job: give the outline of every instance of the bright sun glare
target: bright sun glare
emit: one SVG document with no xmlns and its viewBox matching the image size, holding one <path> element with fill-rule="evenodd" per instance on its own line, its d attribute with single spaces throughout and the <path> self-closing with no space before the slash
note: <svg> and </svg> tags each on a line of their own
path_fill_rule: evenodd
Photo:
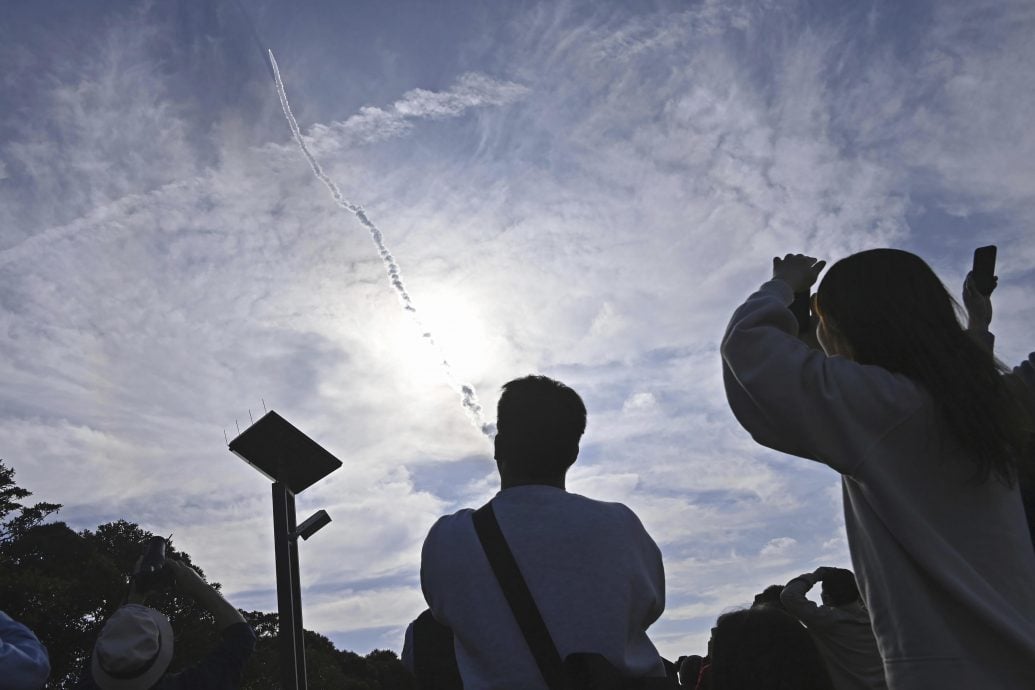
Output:
<svg viewBox="0 0 1035 690">
<path fill-rule="evenodd" d="M 429 344 L 427 339 L 420 336 L 419 329 L 408 318 L 400 324 L 399 342 L 405 343 L 402 354 L 415 364 L 424 378 L 435 378 L 445 382 L 445 373 L 441 362 L 442 356 L 448 361 L 453 375 L 458 382 L 469 382 L 483 378 L 492 361 L 491 342 L 480 315 L 481 311 L 475 300 L 452 289 L 429 290 L 420 296 L 416 306 L 425 331 L 430 332 L 439 349 L 437 353 Z"/>
</svg>

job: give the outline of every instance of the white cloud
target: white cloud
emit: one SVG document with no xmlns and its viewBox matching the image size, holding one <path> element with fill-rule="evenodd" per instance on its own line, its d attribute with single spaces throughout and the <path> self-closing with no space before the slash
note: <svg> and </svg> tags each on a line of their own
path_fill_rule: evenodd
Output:
<svg viewBox="0 0 1035 690">
<path fill-rule="evenodd" d="M 658 403 L 654 395 L 649 392 L 639 392 L 626 399 L 622 406 L 622 413 L 642 413 L 649 414 L 657 411 Z"/>
<path fill-rule="evenodd" d="M 412 129 L 414 119 L 440 119 L 460 116 L 470 109 L 505 106 L 526 97 L 529 92 L 528 87 L 514 82 L 501 81 L 480 73 L 466 73 L 461 75 L 451 87 L 444 91 L 432 91 L 414 88 L 386 109 L 370 106 L 362 108 L 359 113 L 343 121 L 328 125 L 316 124 L 310 130 L 307 143 L 317 156 L 327 155 L 351 144 L 376 142 L 406 133 Z"/>
<path fill-rule="evenodd" d="M 778 537 L 767 542 L 760 552 L 760 556 L 767 557 L 782 557 L 792 548 L 797 545 L 797 540 L 790 537 Z"/>
<path fill-rule="evenodd" d="M 1013 228 L 1032 225 L 1025 99 L 1034 65 L 1023 7 L 988 12 L 995 47 L 977 43 L 961 30 L 978 19 L 961 5 L 941 5 L 929 30 L 911 27 L 921 67 L 841 26 L 801 21 L 787 7 L 713 1 L 676 13 L 545 3 L 511 17 L 491 48 L 480 33 L 466 50 L 485 49 L 439 92 L 400 86 L 396 101 L 308 131 L 327 172 L 382 227 L 414 298 L 462 379 L 473 381 L 490 409 L 502 382 L 535 370 L 563 379 L 584 395 L 591 417 L 570 489 L 632 506 L 665 551 L 670 605 L 655 634 L 669 657 L 700 650 L 717 613 L 816 565 L 848 563 L 834 472 L 757 448 L 726 410 L 716 345 L 732 307 L 766 277 L 771 255 L 810 246 L 832 258 L 863 247 L 897 241 L 942 255 L 952 243 L 914 232 L 919 189 L 959 215 L 996 212 Z M 84 522 L 125 516 L 168 533 L 243 602 L 273 606 L 267 482 L 222 447 L 222 433 L 265 401 L 341 458 L 345 467 L 299 498 L 299 515 L 326 507 L 334 521 L 303 547 L 307 624 L 326 632 L 399 631 L 421 606 L 416 578 L 421 538 L 437 515 L 486 500 L 497 489 L 490 448 L 469 423 L 391 291 L 366 232 L 332 204 L 290 142 L 248 147 L 221 128 L 203 165 L 190 141 L 192 133 L 141 54 L 147 32 L 91 57 L 40 99 L 61 137 L 24 124 L 27 135 L 3 144 L 6 186 L 31 184 L 35 202 L 4 215 L 0 331 L 4 454 L 26 486 Z M 998 318 L 1012 342 L 1033 342 L 1029 273 L 1035 261 L 1031 239 L 1003 232 Z M 315 94 L 289 93 L 298 105 Z"/>
</svg>

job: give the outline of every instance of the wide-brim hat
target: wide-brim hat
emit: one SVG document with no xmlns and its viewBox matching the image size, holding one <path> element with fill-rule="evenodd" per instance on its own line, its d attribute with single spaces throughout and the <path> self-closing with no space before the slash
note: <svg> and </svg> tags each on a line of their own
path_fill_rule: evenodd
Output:
<svg viewBox="0 0 1035 690">
<path fill-rule="evenodd" d="M 128 604 L 119 608 L 105 624 L 95 645 L 92 656 L 91 670 L 94 681 L 103 690 L 145 690 L 153 686 L 165 674 L 173 655 L 173 632 L 169 620 L 156 610 L 137 604 Z"/>
</svg>

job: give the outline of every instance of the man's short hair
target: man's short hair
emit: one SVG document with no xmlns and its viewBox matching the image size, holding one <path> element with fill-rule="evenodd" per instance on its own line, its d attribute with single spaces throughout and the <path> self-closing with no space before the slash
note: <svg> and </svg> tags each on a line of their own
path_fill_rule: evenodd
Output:
<svg viewBox="0 0 1035 690">
<path fill-rule="evenodd" d="M 858 589 L 854 575 L 850 570 L 838 568 L 832 568 L 824 577 L 822 583 L 822 593 L 826 602 L 832 606 L 840 606 L 854 602 L 860 598 L 860 593 Z"/>
<path fill-rule="evenodd" d="M 497 408 L 498 453 L 502 445 L 508 460 L 520 462 L 527 473 L 533 476 L 551 476 L 565 471 L 577 458 L 579 441 L 585 430 L 587 414 L 584 403 L 574 390 L 560 382 L 544 376 L 530 375 L 504 384 Z"/>
</svg>

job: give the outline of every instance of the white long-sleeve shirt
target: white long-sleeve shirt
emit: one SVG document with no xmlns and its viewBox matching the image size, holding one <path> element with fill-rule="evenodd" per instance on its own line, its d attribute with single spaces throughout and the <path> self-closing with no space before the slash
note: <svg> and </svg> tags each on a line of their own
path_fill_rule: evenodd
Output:
<svg viewBox="0 0 1035 690">
<path fill-rule="evenodd" d="M 886 690 L 883 665 L 872 628 L 868 612 L 860 600 L 838 606 L 818 605 L 808 599 L 806 594 L 818 580 L 814 573 L 805 573 L 790 581 L 783 589 L 780 598 L 785 609 L 805 625 L 826 663 L 835 690 Z"/>
<path fill-rule="evenodd" d="M 492 505 L 500 527 L 562 659 L 575 651 L 603 654 L 625 677 L 665 676 L 663 661 L 645 632 L 664 610 L 664 573 L 660 551 L 633 512 L 623 504 L 600 502 L 550 486 L 532 485 L 504 489 L 493 498 Z M 422 551 L 421 574 L 422 590 L 435 619 L 453 630 L 457 662 L 466 690 L 546 690 L 540 672 L 489 564 L 473 526 L 470 508 L 439 519 L 429 532 Z"/>
<path fill-rule="evenodd" d="M 781 280 L 767 282 L 735 311 L 723 340 L 722 351 L 727 397 L 735 416 L 759 443 L 777 450 L 822 462 L 842 474 L 846 529 L 855 572 L 870 613 L 885 667 L 887 683 L 892 690 L 1035 688 L 1035 562 L 1018 490 L 991 479 L 978 486 L 969 481 L 975 467 L 945 427 L 928 395 L 907 377 L 811 349 L 797 339 L 797 322 L 787 307 L 793 299 L 792 289 Z"/>
</svg>

